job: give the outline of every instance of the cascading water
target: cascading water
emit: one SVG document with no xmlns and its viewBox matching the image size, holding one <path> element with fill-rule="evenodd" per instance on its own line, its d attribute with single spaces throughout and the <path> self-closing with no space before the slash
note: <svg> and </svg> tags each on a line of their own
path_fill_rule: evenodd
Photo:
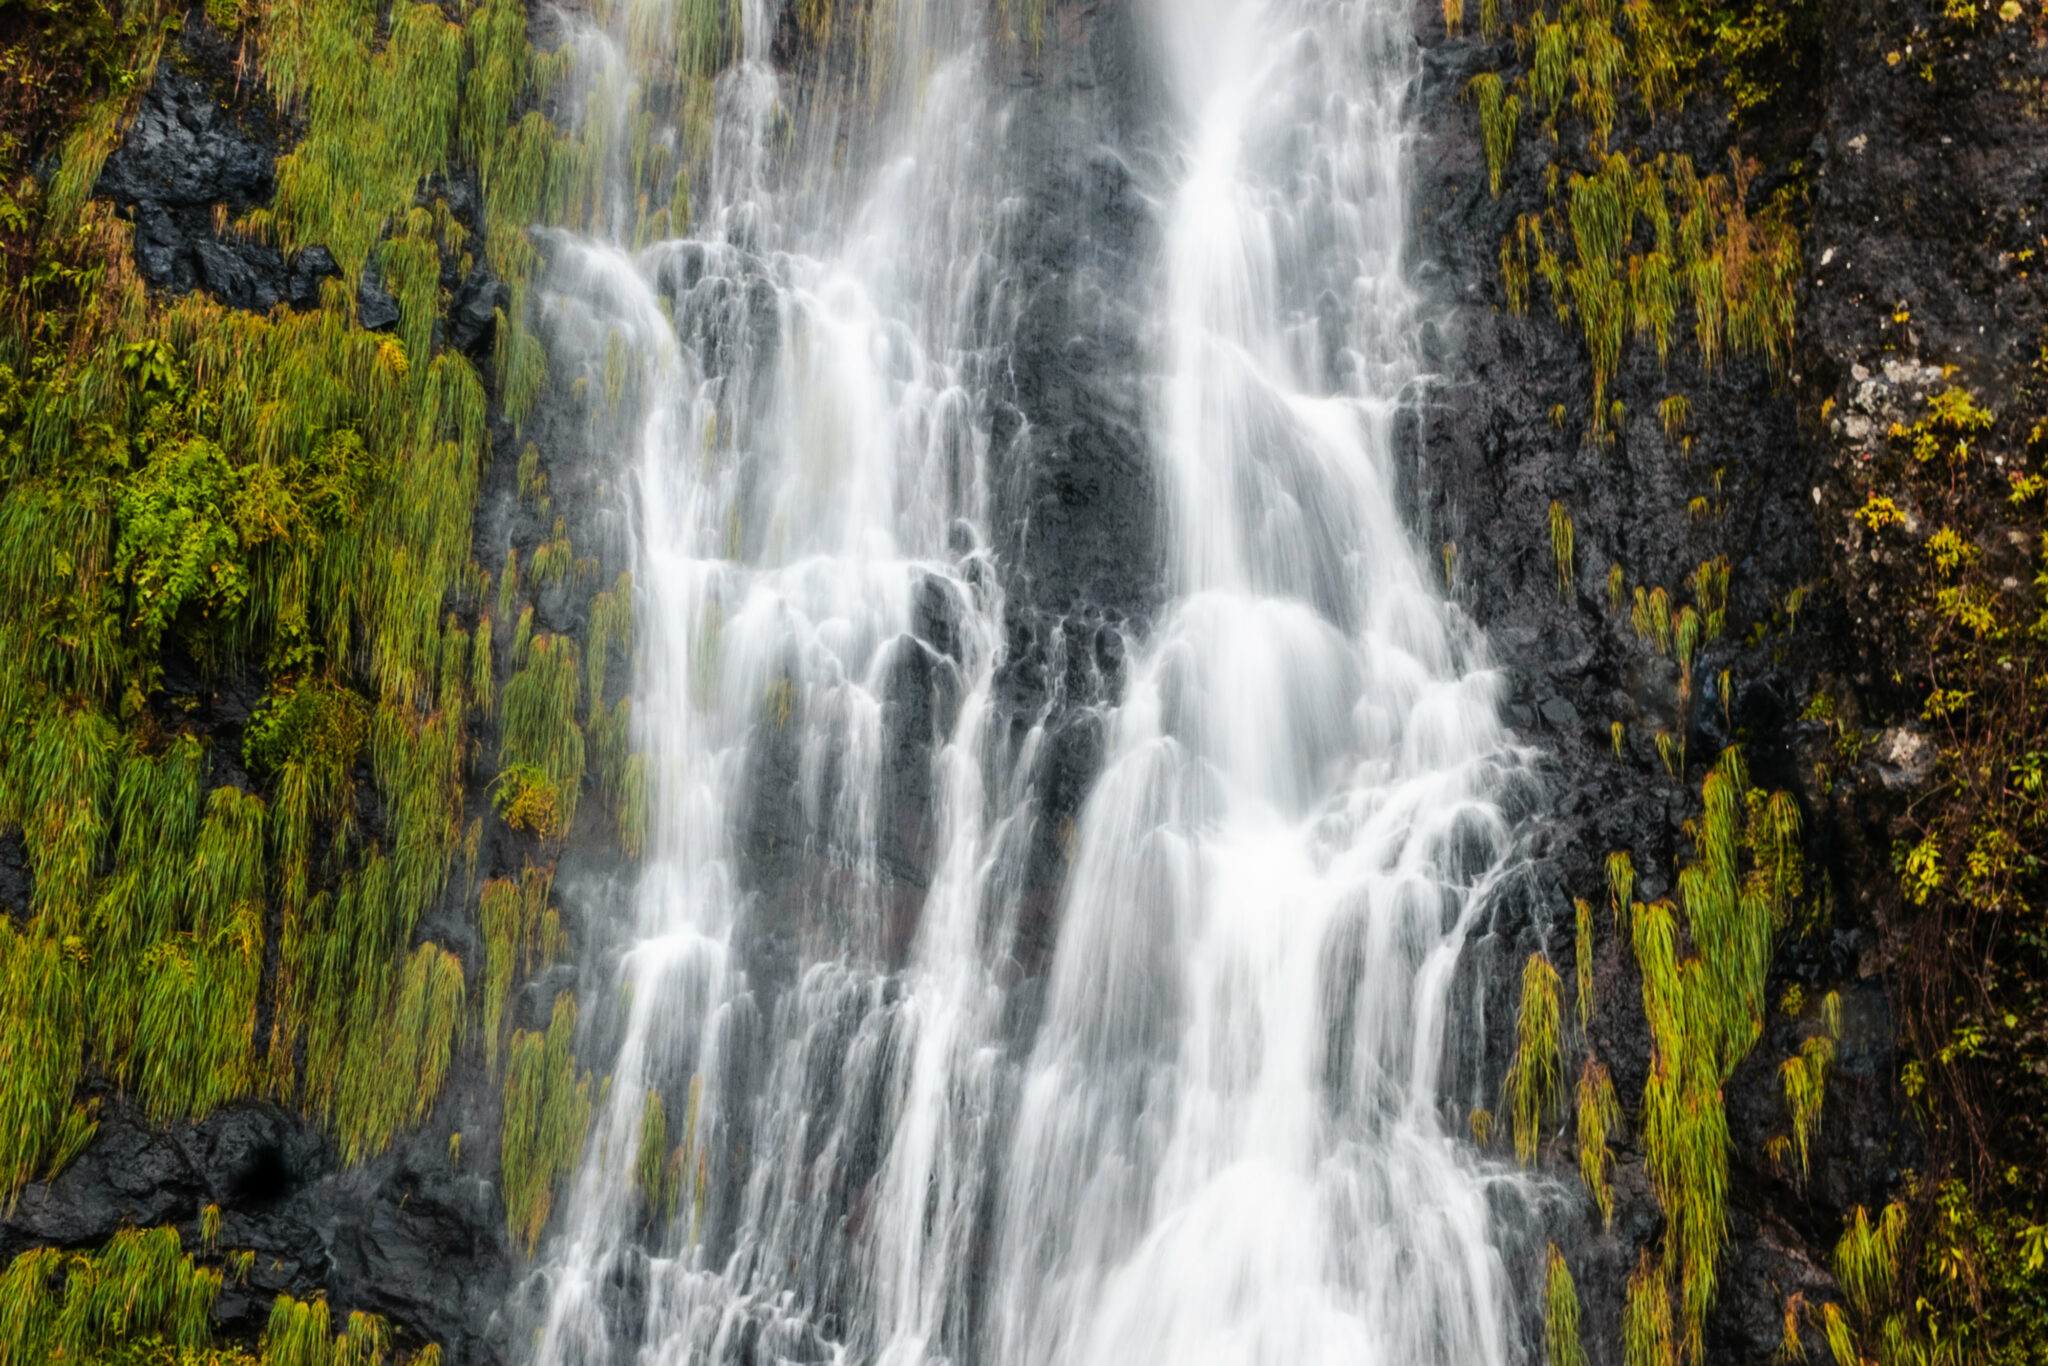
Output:
<svg viewBox="0 0 2048 1366">
<path fill-rule="evenodd" d="M 1003 1195 L 1001 1293 L 991 1339 L 1007 1362 L 1503 1363 L 1510 1353 L 1504 1280 L 1493 1248 L 1484 1173 L 1439 1127 L 1437 1078 L 1453 967 L 1509 851 L 1509 833 L 1493 800 L 1508 752 L 1476 641 L 1432 591 L 1397 511 L 1390 430 L 1412 379 L 1415 304 L 1401 281 L 1404 7 L 1370 0 L 1176 0 L 1160 24 L 1186 140 L 1178 194 L 1164 215 L 1168 371 L 1157 444 L 1169 473 L 1176 598 L 1144 651 L 1105 773 L 1082 822 L 1044 1024 L 1029 1066 Z"/>
<path fill-rule="evenodd" d="M 582 1050 L 611 1080 L 515 1321 L 538 1364 L 852 1359 L 1035 1366 L 1142 1361 L 1505 1363 L 1519 1354 L 1488 1188 L 1509 1180 L 1445 1130 L 1439 1091 L 1461 953 L 1510 857 L 1511 831 L 1496 802 L 1517 763 L 1498 724 L 1481 642 L 1437 595 L 1398 512 L 1391 431 L 1417 380 L 1415 303 L 1402 281 L 1404 93 L 1412 58 L 1396 0 L 1144 0 L 1169 92 L 1172 200 L 1164 205 L 1153 451 L 1166 476 L 1170 601 L 1133 653 L 1104 769 L 1076 824 L 1040 1006 L 1019 1009 L 1015 890 L 1034 811 L 1033 748 L 993 724 L 1004 607 L 986 546 L 992 415 L 1014 304 L 998 265 L 1017 207 L 1002 183 L 1009 112 L 988 89 L 1009 8 L 981 0 L 872 0 L 861 44 L 867 84 L 858 137 L 819 117 L 797 128 L 769 56 L 779 5 L 745 0 L 738 57 L 718 79 L 698 233 L 628 251 L 644 215 L 619 188 L 598 196 L 597 232 L 559 242 L 542 309 L 556 369 L 603 393 L 633 491 L 639 658 L 633 722 L 651 777 L 647 862 L 615 945 L 588 944 Z M 586 137 L 622 165 L 674 15 L 663 0 L 638 0 L 611 27 L 575 29 L 572 85 Z M 650 1097 L 662 1098 L 682 1175 L 652 1210 L 634 1172 Z"/>
</svg>

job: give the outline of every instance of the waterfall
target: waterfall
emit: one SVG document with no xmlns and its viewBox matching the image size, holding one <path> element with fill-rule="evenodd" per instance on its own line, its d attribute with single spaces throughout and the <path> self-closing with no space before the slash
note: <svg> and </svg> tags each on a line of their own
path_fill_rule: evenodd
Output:
<svg viewBox="0 0 2048 1366">
<path fill-rule="evenodd" d="M 994 417 L 1019 303 L 1003 272 L 1019 228 L 1017 108 L 993 74 L 1025 44 L 1022 0 L 877 0 L 852 12 L 811 98 L 773 64 L 781 4 L 735 4 L 737 39 L 709 98 L 709 163 L 688 234 L 649 243 L 626 176 L 631 146 L 684 137 L 672 38 L 695 0 L 639 0 L 569 24 L 568 106 L 599 171 L 582 232 L 557 232 L 540 314 L 556 372 L 592 395 L 589 437 L 630 489 L 638 661 L 631 722 L 650 780 L 646 854 L 627 910 L 584 945 L 582 1059 L 606 1077 L 587 1144 L 511 1316 L 517 1350 L 544 1366 L 623 1362 L 1308 1363 L 1507 1363 L 1524 1355 L 1495 1210 L 1514 1177 L 1464 1141 L 1443 1073 L 1471 995 L 1466 951 L 1512 865 L 1516 831 L 1500 805 L 1522 766 L 1498 720 L 1483 640 L 1444 597 L 1401 512 L 1393 433 L 1419 392 L 1419 304 L 1403 280 L 1405 93 L 1415 60 L 1400 0 L 1138 0 L 1165 97 L 1148 446 L 1164 493 L 1167 605 L 1128 641 L 1103 767 L 1072 828 L 1049 965 L 1027 974 L 1011 951 L 1048 706 L 1017 724 L 998 704 L 1009 581 L 989 548 Z M 635 1183 L 643 1128 L 658 1099 L 672 1152 L 664 1202 Z"/>
</svg>

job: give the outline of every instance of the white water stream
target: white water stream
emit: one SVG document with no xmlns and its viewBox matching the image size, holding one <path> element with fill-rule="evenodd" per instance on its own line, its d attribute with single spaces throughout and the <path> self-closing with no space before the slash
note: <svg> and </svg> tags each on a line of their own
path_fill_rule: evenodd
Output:
<svg viewBox="0 0 2048 1366">
<path fill-rule="evenodd" d="M 793 93 L 769 64 L 778 4 L 744 0 L 739 56 L 718 80 L 709 186 L 690 238 L 628 250 L 630 196 L 620 191 L 607 231 L 561 243 L 541 307 L 556 368 L 620 395 L 606 435 L 633 487 L 638 641 L 634 728 L 653 777 L 647 859 L 580 1048 L 611 1082 L 514 1319 L 542 1366 L 825 1360 L 1008 1366 L 1504 1364 L 1523 1358 L 1488 1188 L 1510 1181 L 1449 1129 L 1438 1076 L 1461 1000 L 1455 969 L 1512 851 L 1496 797 L 1514 766 L 1480 641 L 1442 597 L 1399 512 L 1391 432 L 1418 379 L 1416 302 L 1403 281 L 1405 94 L 1415 60 L 1400 0 L 1139 0 L 1166 93 L 1171 168 L 1155 285 L 1161 312 L 1149 449 L 1162 470 L 1169 603 L 1132 649 L 1104 769 L 1077 820 L 1035 1032 L 1019 1033 L 1012 942 L 1038 732 L 1013 745 L 995 734 L 1004 606 L 988 556 L 990 414 L 1009 323 L 1000 238 L 1021 208 L 1003 170 L 1011 110 L 992 74 L 1007 60 L 990 0 L 874 0 L 859 135 L 790 125 Z M 579 109 L 624 147 L 657 61 L 645 38 L 693 0 L 640 0 L 574 32 Z M 647 1213 L 632 1171 L 650 1089 L 695 1171 L 672 1214 Z M 907 753 L 925 813 L 910 877 L 897 824 Z"/>
</svg>

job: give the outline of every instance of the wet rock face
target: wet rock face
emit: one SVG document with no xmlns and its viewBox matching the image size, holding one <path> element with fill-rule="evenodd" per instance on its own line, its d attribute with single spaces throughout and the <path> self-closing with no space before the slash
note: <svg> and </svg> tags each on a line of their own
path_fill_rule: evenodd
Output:
<svg viewBox="0 0 2048 1366">
<path fill-rule="evenodd" d="M 1130 5 L 1077 6 L 1060 26 L 1060 39 L 1016 88 L 1017 107 L 1008 125 L 1023 207 L 1012 212 L 999 239 L 1015 314 L 1008 321 L 1006 383 L 998 388 L 991 435 L 994 493 L 991 521 L 1007 591 L 1037 613 L 1141 621 L 1159 604 L 1162 588 L 1160 505 L 1155 462 L 1146 438 L 1147 280 L 1157 236 L 1158 187 L 1138 162 L 1146 123 L 1158 113 L 1135 74 L 1144 67 L 1141 35 Z"/>
<path fill-rule="evenodd" d="M 1507 679 L 1506 719 L 1542 752 L 1548 810 L 1532 827 L 1532 893 L 1495 923 L 1512 964 L 1541 946 L 1569 958 L 1576 896 L 1601 906 L 1595 940 L 1596 1011 L 1587 1041 L 1612 1071 L 1625 1114 L 1635 1116 L 1650 1056 L 1635 957 L 1605 911 L 1604 854 L 1626 849 L 1637 868 L 1636 899 L 1672 896 L 1699 790 L 1669 779 L 1650 740 L 1667 729 L 1695 762 L 1739 741 L 1755 783 L 1795 793 L 1807 818 L 1809 878 L 1827 877 L 1841 905 L 1832 925 L 1781 933 L 1767 993 L 1774 1010 L 1764 1036 L 1724 1090 L 1731 1131 L 1730 1237 L 1706 1347 L 1713 1360 L 1764 1363 L 1781 1345 L 1784 1295 L 1839 1298 L 1828 1268 L 1833 1238 L 1854 1206 L 1880 1204 L 1918 1151 L 1893 1094 L 1895 1021 L 1886 1002 L 1868 909 L 1873 889 L 1890 885 L 1888 824 L 1922 776 L 1921 737 L 1902 731 L 1826 789 L 1812 779 L 1828 741 L 1799 711 L 1822 678 L 1866 673 L 1872 649 L 1843 576 L 1841 516 L 1829 487 L 1837 443 L 1877 434 L 1927 381 L 1923 360 L 1832 351 L 1843 326 L 1832 302 L 1846 255 L 1821 245 L 1912 202 L 1926 147 L 1941 143 L 1933 110 L 1885 112 L 1894 140 L 1882 185 L 1845 185 L 1839 103 L 1870 80 L 1870 67 L 1845 59 L 1816 95 L 1739 136 L 1744 152 L 1761 160 L 1757 195 L 1804 167 L 1817 186 L 1795 360 L 1786 375 L 1738 359 L 1710 373 L 1676 350 L 1667 369 L 1648 346 L 1628 346 L 1613 389 L 1627 413 L 1610 446 L 1588 444 L 1576 419 L 1560 431 L 1553 405 L 1583 414 L 1592 381 L 1582 339 L 1539 307 L 1523 318 L 1508 313 L 1496 253 L 1516 214 L 1537 204 L 1548 139 L 1521 138 L 1498 200 L 1490 194 L 1478 123 L 1465 93 L 1473 75 L 1511 62 L 1511 45 L 1445 38 L 1438 5 L 1418 2 L 1413 25 L 1424 54 L 1412 109 L 1422 137 L 1412 186 L 1418 278 L 1437 310 L 1425 339 L 1440 376 L 1408 445 L 1412 517 L 1427 545 L 1451 545 L 1453 595 L 1483 626 Z M 1552 1233 L 1578 1270 L 1593 1361 L 1617 1360 L 1621 1285 L 1664 1223 L 1633 1135 L 1618 1146 L 1617 1211 L 1611 1231 L 1583 1209 L 1561 1215 Z M 1731 557 L 1730 635 L 1703 648 L 1701 698 L 1684 719 L 1674 704 L 1676 665 L 1642 644 L 1605 596 L 1606 571 L 1620 563 L 1628 584 L 1679 586 L 1702 559 Z M 1790 1129 L 1776 1069 L 1804 1037 L 1775 1006 L 1791 985 L 1842 992 L 1846 1031 L 1806 1177 L 1769 1157 L 1768 1145 Z M 1709 166 L 1722 161 L 1729 126 L 1709 95 L 1659 123 L 1652 145 Z M 1862 252 L 1886 279 L 1924 276 L 1929 259 L 1953 259 L 1959 219 L 1917 220 L 1918 231 Z M 1561 592 L 1547 528 L 1553 499 L 1575 519 L 1576 578 Z M 1691 396 L 1690 449 L 1660 429 L 1655 405 L 1674 391 Z M 1512 993 L 1505 995 L 1486 1052 L 1498 1067 L 1511 1051 Z M 1809 418 L 1826 392 L 1838 394 L 1833 436 L 1819 441 Z M 1988 316 L 1937 288 L 1969 331 Z M 1793 630 L 1783 634 L 1788 594 L 1811 589 Z M 2016 186 L 2026 163 L 2017 156 L 1999 174 Z M 1880 332 L 1866 296 L 1858 325 Z M 1777 623 L 1763 639 L 1747 635 L 1757 621 Z M 1569 1180 L 1568 1135 L 1555 1158 Z M 1941 195 L 1962 198 L 1968 183 L 1948 182 Z M 1626 726 L 1619 757 L 1608 727 Z"/>
<path fill-rule="evenodd" d="M 303 308 L 317 303 L 321 279 L 339 272 L 324 248 L 309 248 L 288 260 L 275 247 L 214 231 L 215 212 L 233 216 L 270 198 L 274 149 L 265 130 L 221 106 L 211 85 L 167 63 L 143 98 L 137 117 L 120 145 L 109 155 L 95 190 L 129 213 L 136 224 L 135 259 L 143 278 L 154 287 L 176 293 L 204 289 L 229 306 L 265 312 L 281 301 Z"/>
<path fill-rule="evenodd" d="M 1991 411 L 2004 413 L 2036 378 L 2048 292 L 2040 175 L 2048 150 L 2041 94 L 2048 63 L 2036 20 L 2006 22 L 1988 14 L 1966 30 L 1946 21 L 1940 4 L 1857 2 L 1829 53 L 1823 105 L 1811 145 L 1813 214 L 1807 237 L 1808 285 L 1802 304 L 1801 404 L 1814 418 L 1819 463 L 1812 482 L 1830 563 L 1872 682 L 1883 687 L 1883 660 L 1912 656 L 1914 628 L 1895 607 L 1911 567 L 1897 546 L 1868 531 L 1852 515 L 1865 498 L 1870 466 L 1883 460 L 1891 423 L 1919 419 L 1927 397 L 1952 385 L 1968 387 Z M 1989 546 L 1985 552 L 2024 584 L 2035 573 L 2028 546 Z M 2010 472 L 2026 454 L 1981 442 L 1979 456 Z M 1918 540 L 1920 510 L 1907 503 L 1907 533 Z"/>
<path fill-rule="evenodd" d="M 354 1171 L 340 1171 L 326 1136 L 296 1114 L 265 1103 L 241 1103 L 222 1109 L 198 1124 L 154 1125 L 116 1096 L 104 1096 L 101 1126 L 91 1147 L 54 1182 L 31 1184 L 0 1228 L 0 1262 L 34 1246 L 94 1247 L 124 1227 L 178 1226 L 188 1249 L 202 1246 L 201 1213 L 209 1205 L 221 1211 L 217 1245 L 257 1254 L 247 1279 L 226 1286 L 215 1309 L 221 1334 L 251 1341 L 262 1330 L 276 1294 L 327 1295 L 338 1311 L 366 1310 L 390 1317 L 415 1347 L 427 1339 L 443 1343 L 445 1361 L 469 1363 L 498 1359 L 483 1337 L 509 1286 L 496 1197 L 482 1176 L 462 1173 L 447 1157 L 448 1134 L 467 1101 L 452 1084 L 432 1132 L 403 1140 L 392 1153 Z"/>
</svg>

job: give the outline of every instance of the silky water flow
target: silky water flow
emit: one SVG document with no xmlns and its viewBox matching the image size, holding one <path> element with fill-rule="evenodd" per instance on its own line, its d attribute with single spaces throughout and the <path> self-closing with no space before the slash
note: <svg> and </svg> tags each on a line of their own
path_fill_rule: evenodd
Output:
<svg viewBox="0 0 2048 1366">
<path fill-rule="evenodd" d="M 1398 504 L 1392 431 L 1419 391 L 1418 305 L 1403 279 L 1405 95 L 1415 59 L 1400 0 L 1142 0 L 1169 112 L 1148 446 L 1160 469 L 1168 603 L 1136 633 L 1102 771 L 1072 830 L 1053 952 L 1029 1012 L 1011 956 L 1038 730 L 1016 744 L 995 735 L 1003 602 L 986 547 L 991 412 L 1016 304 L 999 265 L 1023 207 L 1001 172 L 1013 117 L 995 80 L 1009 8 L 981 0 L 877 0 L 862 12 L 854 132 L 796 101 L 769 60 L 777 3 L 742 0 L 736 52 L 711 91 L 708 190 L 689 237 L 647 243 L 625 153 L 675 74 L 678 0 L 641 0 L 569 32 L 573 116 L 600 159 L 580 233 L 558 232 L 539 309 L 554 368 L 592 395 L 592 433 L 631 490 L 637 653 L 631 724 L 649 776 L 647 850 L 626 917 L 591 929 L 578 1056 L 604 1075 L 581 1158 L 511 1315 L 518 1352 L 544 1366 L 765 1361 L 1205 1366 L 1505 1365 L 1529 1355 L 1503 1248 L 1523 1182 L 1462 1139 L 1451 1116 L 1488 1102 L 1458 1043 L 1476 1030 L 1470 949 L 1516 859 L 1503 799 L 1527 776 L 1499 720 L 1482 640 L 1437 590 Z M 666 1199 L 652 1200 L 636 1173 L 651 1097 L 667 1114 Z M 680 146 L 682 113 L 650 145 Z"/>
</svg>

